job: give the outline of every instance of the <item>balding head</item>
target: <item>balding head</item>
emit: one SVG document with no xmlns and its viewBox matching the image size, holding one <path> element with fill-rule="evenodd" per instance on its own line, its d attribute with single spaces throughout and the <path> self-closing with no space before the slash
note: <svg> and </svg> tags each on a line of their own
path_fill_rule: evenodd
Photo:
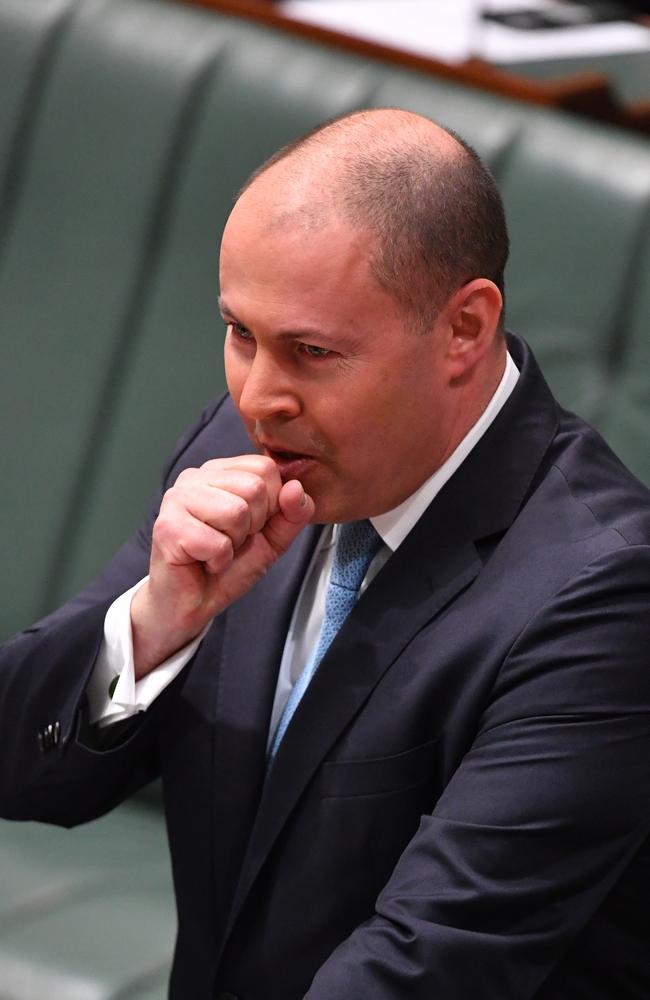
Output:
<svg viewBox="0 0 650 1000">
<path fill-rule="evenodd" d="M 274 460 L 285 478 L 299 478 L 316 504 L 316 521 L 346 521 L 377 515 L 400 506 L 453 452 L 492 398 L 505 367 L 505 340 L 498 334 L 502 298 L 495 282 L 505 254 L 495 264 L 493 228 L 504 233 L 499 197 L 477 158 L 448 133 L 424 119 L 402 112 L 367 112 L 335 121 L 280 152 L 253 177 L 236 203 L 224 231 L 220 260 L 221 311 L 226 323 L 225 362 L 229 391 L 255 446 Z M 413 328 L 430 335 L 413 336 Z"/>
<path fill-rule="evenodd" d="M 508 239 L 501 200 L 493 180 L 474 151 L 453 134 L 421 116 L 405 111 L 388 109 L 357 112 L 329 123 L 283 148 L 254 173 L 239 196 L 260 204 L 270 227 L 322 228 L 333 218 L 341 218 L 368 234 L 372 270 L 379 284 L 402 304 L 416 330 L 429 330 L 440 306 L 456 289 L 476 277 L 492 280 L 503 294 L 503 274 L 508 252 Z"/>
</svg>

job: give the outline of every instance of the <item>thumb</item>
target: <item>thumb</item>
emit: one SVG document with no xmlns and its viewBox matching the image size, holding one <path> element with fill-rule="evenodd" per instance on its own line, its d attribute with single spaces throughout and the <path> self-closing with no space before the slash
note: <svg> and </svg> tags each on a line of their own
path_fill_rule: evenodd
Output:
<svg viewBox="0 0 650 1000">
<path fill-rule="evenodd" d="M 267 522 L 262 530 L 264 536 L 270 545 L 276 552 L 278 556 L 284 553 L 295 538 L 306 524 L 310 522 L 315 512 L 314 501 L 304 490 L 299 480 L 292 480 L 283 485 L 278 495 L 279 510 Z"/>
</svg>

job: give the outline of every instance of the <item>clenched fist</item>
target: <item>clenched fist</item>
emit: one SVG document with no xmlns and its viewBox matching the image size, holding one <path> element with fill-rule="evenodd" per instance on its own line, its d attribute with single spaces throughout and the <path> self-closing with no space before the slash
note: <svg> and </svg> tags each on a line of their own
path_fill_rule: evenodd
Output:
<svg viewBox="0 0 650 1000">
<path fill-rule="evenodd" d="M 194 638 L 214 616 L 251 589 L 286 549 L 314 513 L 314 503 L 296 479 L 283 484 L 277 466 L 270 458 L 259 455 L 245 455 L 240 457 L 210 460 L 198 469 L 185 469 L 165 495 L 153 531 L 149 580 L 134 596 L 131 611 L 136 679 L 140 678 Z"/>
</svg>

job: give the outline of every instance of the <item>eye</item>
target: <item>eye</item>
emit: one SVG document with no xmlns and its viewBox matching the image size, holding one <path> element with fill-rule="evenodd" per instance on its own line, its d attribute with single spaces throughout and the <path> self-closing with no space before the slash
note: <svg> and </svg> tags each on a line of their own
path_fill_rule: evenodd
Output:
<svg viewBox="0 0 650 1000">
<path fill-rule="evenodd" d="M 241 324 L 233 321 L 228 323 L 229 330 L 234 334 L 237 339 L 244 341 L 248 341 L 252 340 L 252 335 L 248 329 Z"/>
<path fill-rule="evenodd" d="M 328 349 L 314 345 L 306 344 L 301 345 L 303 351 L 311 358 L 323 358 L 333 353 Z"/>
</svg>

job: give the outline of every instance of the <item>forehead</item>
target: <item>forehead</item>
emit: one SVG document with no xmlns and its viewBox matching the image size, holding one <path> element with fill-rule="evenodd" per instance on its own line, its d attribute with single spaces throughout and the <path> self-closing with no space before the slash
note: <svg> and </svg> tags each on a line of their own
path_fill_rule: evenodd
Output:
<svg viewBox="0 0 650 1000">
<path fill-rule="evenodd" d="M 285 180 L 278 184 L 271 183 L 276 172 L 271 171 L 269 177 L 262 175 L 250 188 L 246 189 L 234 205 L 226 224 L 222 246 L 227 244 L 233 234 L 238 238 L 247 238 L 250 234 L 255 238 L 273 238 L 310 237 L 326 231 L 353 232 L 353 228 L 336 207 L 330 191 L 312 184 L 298 183 L 291 185 Z"/>
<path fill-rule="evenodd" d="M 336 216 L 320 217 L 302 213 L 268 214 L 249 204 L 236 206 L 227 224 L 222 241 L 220 259 L 221 292 L 226 298 L 234 294 L 262 302 L 270 298 L 287 299 L 293 296 L 305 296 L 316 302 L 343 295 L 370 296 L 383 293 L 372 273 L 371 264 L 372 238 Z"/>
<path fill-rule="evenodd" d="M 279 185 L 273 180 L 279 164 L 246 190 L 235 205 L 226 226 L 221 246 L 220 279 L 222 297 L 239 322 L 268 320 L 271 326 L 279 322 L 296 328 L 325 326 L 350 332 L 365 331 L 370 323 L 377 329 L 386 323 L 403 328 L 406 324 L 402 305 L 380 285 L 373 268 L 377 245 L 376 238 L 370 231 L 352 223 L 341 211 L 335 194 L 322 177 L 310 180 L 281 177 Z"/>
</svg>

